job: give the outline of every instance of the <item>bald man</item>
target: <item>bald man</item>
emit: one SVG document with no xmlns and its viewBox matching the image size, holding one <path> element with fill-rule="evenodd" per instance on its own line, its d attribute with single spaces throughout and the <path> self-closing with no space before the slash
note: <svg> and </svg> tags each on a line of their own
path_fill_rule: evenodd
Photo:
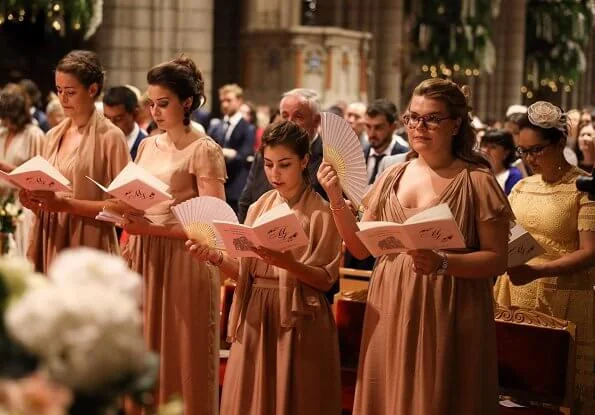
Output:
<svg viewBox="0 0 595 415">
<path fill-rule="evenodd" d="M 363 144 L 367 142 L 367 137 L 366 133 L 365 128 L 364 118 L 367 106 L 362 102 L 356 102 L 349 104 L 345 112 L 344 119 L 348 121 L 350 125 L 360 140 L 361 143 Z"/>
</svg>

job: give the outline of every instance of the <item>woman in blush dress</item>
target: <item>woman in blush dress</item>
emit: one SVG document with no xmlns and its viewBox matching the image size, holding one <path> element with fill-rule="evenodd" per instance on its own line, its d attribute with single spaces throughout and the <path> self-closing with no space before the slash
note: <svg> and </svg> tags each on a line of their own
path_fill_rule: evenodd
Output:
<svg viewBox="0 0 595 415">
<path fill-rule="evenodd" d="M 219 303 L 220 283 L 218 269 L 193 261 L 186 252 L 184 244 L 186 237 L 182 227 L 170 211 L 173 205 L 198 196 L 212 196 L 224 199 L 225 165 L 221 149 L 210 137 L 191 128 L 189 115 L 204 101 L 204 83 L 201 73 L 191 59 L 181 56 L 173 60 L 156 65 L 147 73 L 148 91 L 148 104 L 153 118 L 162 132 L 146 138 L 140 145 L 135 162 L 168 185 L 172 199 L 158 204 L 144 212 L 150 223 L 134 221 L 123 226 L 130 238 L 123 252 L 131 268 L 143 276 L 144 286 L 144 332 L 149 347 L 160 354 L 160 374 L 156 397 L 156 403 L 163 403 L 177 395 L 184 400 L 184 413 L 195 415 L 212 415 L 217 413 L 218 406 L 219 320 Z M 113 204 L 112 209 L 121 209 L 121 205 Z"/>
<path fill-rule="evenodd" d="M 221 415 L 336 415 L 340 414 L 340 378 L 338 337 L 331 309 L 325 294 L 338 278 L 341 240 L 333 221 L 327 202 L 312 189 L 308 179 L 309 141 L 308 133 L 290 121 L 283 121 L 268 127 L 263 136 L 261 151 L 266 175 L 273 188 L 258 199 L 248 210 L 246 224 L 251 224 L 260 216 L 281 203 L 287 203 L 297 217 L 308 239 L 308 245 L 282 253 L 263 248 L 253 248 L 259 257 L 233 259 L 224 252 L 200 246 L 189 240 L 187 244 L 198 261 L 209 261 L 237 281 L 229 322 L 228 333 L 232 344 L 224 381 L 221 406 Z"/>
<path fill-rule="evenodd" d="M 66 116 L 63 121 L 47 133 L 42 155 L 71 182 L 72 191 L 67 193 L 21 191 L 21 203 L 36 212 L 36 220 L 31 235 L 28 254 L 38 271 L 45 272 L 57 254 L 63 249 L 72 247 L 85 246 L 119 254 L 119 249 L 114 224 L 94 220 L 102 209 L 108 196 L 86 177 L 90 177 L 100 183 L 109 184 L 129 162 L 130 158 L 123 133 L 95 109 L 94 101 L 101 92 L 104 78 L 102 66 L 95 52 L 75 50 L 63 57 L 56 66 L 55 81 L 58 95 Z"/>
<path fill-rule="evenodd" d="M 0 93 L 0 119 L 2 127 L 0 127 L 0 170 L 8 172 L 41 153 L 44 137 L 43 131 L 33 123 L 31 114 L 29 110 L 28 97 L 19 85 L 9 83 Z M 14 236 L 16 244 L 14 253 L 21 256 L 25 256 L 29 238 L 29 231 L 35 219 L 33 212 L 25 208 L 22 215 L 17 224 Z M 0 182 L 0 196 L 4 200 L 14 195 L 16 205 L 20 206 L 16 189 Z"/>
<path fill-rule="evenodd" d="M 441 203 L 448 205 L 466 241 L 466 252 L 419 250 L 378 256 L 369 287 L 357 381 L 354 414 L 383 414 L 439 415 L 454 414 L 496 414 L 498 409 L 497 359 L 491 278 L 506 269 L 508 230 L 512 214 L 505 195 L 490 170 L 488 162 L 473 151 L 475 135 L 470 123 L 468 103 L 462 89 L 450 80 L 429 79 L 416 86 L 403 119 L 412 148 L 411 161 L 390 167 L 373 186 L 364 201 L 364 221 L 375 220 L 403 223 L 410 216 Z M 323 163 L 319 169 L 318 178 L 328 194 L 335 221 L 351 253 L 358 258 L 366 258 L 370 253 L 356 236 L 356 220 L 344 201 L 336 172 L 329 164 Z"/>
</svg>

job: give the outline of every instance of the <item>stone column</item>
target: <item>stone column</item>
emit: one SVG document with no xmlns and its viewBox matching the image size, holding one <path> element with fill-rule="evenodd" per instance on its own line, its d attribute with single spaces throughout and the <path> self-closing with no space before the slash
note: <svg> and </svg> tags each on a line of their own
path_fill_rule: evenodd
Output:
<svg viewBox="0 0 595 415">
<path fill-rule="evenodd" d="M 142 90 L 146 88 L 146 73 L 155 64 L 174 58 L 179 52 L 183 52 L 194 60 L 199 67 L 205 80 L 206 96 L 210 96 L 212 86 L 213 24 L 213 0 L 167 0 L 105 0 L 103 23 L 97 34 L 98 50 L 107 72 L 107 86 L 126 84 L 133 84 Z"/>
<path fill-rule="evenodd" d="M 503 116 L 508 106 L 520 103 L 522 99 L 520 89 L 523 84 L 524 78 L 525 42 L 526 0 L 502 0 L 500 11 L 500 18 L 504 25 L 506 40 L 504 59 L 496 63 L 498 70 L 503 75 L 498 86 L 502 91 L 500 104 L 499 108 L 496 108 L 498 114 Z"/>
<path fill-rule="evenodd" d="M 377 25 L 374 32 L 375 40 L 376 87 L 375 96 L 370 98 L 380 97 L 389 99 L 401 107 L 402 101 L 402 83 L 403 43 L 407 41 L 404 37 L 403 26 L 404 28 L 404 13 L 403 0 L 381 0 L 377 2 Z"/>
</svg>

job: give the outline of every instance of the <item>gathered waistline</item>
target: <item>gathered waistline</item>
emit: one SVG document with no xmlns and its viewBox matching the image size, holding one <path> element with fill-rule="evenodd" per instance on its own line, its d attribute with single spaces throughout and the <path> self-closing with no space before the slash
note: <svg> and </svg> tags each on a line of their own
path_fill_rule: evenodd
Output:
<svg viewBox="0 0 595 415">
<path fill-rule="evenodd" d="M 254 277 L 253 277 L 253 282 L 252 286 L 258 288 L 269 288 L 278 289 L 279 287 L 279 279 L 277 278 Z"/>
</svg>

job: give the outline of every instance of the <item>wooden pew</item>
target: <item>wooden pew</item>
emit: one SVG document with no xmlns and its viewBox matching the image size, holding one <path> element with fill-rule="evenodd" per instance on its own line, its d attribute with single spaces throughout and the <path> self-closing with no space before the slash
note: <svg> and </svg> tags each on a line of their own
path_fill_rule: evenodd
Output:
<svg viewBox="0 0 595 415">
<path fill-rule="evenodd" d="M 576 353 L 575 338 L 576 326 L 571 322 L 555 318 L 533 310 L 527 310 L 516 307 L 507 307 L 496 306 L 495 313 L 500 394 L 502 399 L 511 399 L 527 408 L 512 408 L 500 407 L 500 415 L 534 415 L 570 414 L 574 392 L 574 380 Z"/>
</svg>

